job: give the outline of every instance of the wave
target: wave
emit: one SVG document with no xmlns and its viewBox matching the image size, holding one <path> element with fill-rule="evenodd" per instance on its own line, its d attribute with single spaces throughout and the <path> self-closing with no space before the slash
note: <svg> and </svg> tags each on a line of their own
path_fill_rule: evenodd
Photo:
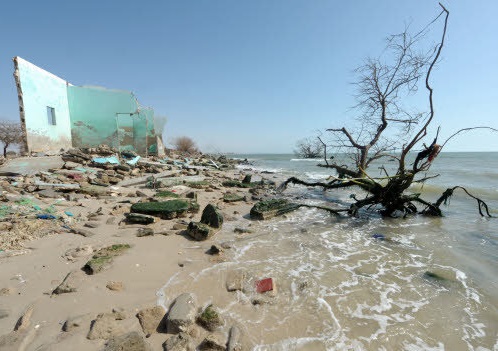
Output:
<svg viewBox="0 0 498 351">
<path fill-rule="evenodd" d="M 302 161 L 309 162 L 316 162 L 324 160 L 320 158 L 294 158 L 289 160 L 292 162 L 298 162 Z"/>
</svg>

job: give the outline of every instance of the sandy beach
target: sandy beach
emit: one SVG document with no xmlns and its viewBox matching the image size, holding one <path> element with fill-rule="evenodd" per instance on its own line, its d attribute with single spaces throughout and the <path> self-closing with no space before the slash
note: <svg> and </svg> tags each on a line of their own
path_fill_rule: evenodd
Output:
<svg viewBox="0 0 498 351">
<path fill-rule="evenodd" d="M 16 226 L 23 222 L 30 222 L 32 226 L 39 224 L 53 226 L 43 237 L 8 245 L 5 239 L 0 254 L 0 350 L 138 350 L 187 349 L 200 346 L 208 335 L 212 335 L 221 347 L 226 348 L 232 325 L 227 321 L 210 332 L 194 322 L 197 317 L 181 330 L 189 335 L 189 346 L 163 346 L 164 342 L 181 331 L 160 327 L 165 322 L 168 305 L 154 317 L 149 316 L 149 329 L 143 327 L 137 313 L 174 300 L 176 296 L 158 297 L 157 293 L 168 280 L 183 270 L 201 270 L 223 259 L 224 252 L 214 254 L 208 250 L 214 245 L 222 250 L 229 250 L 229 245 L 216 241 L 220 231 L 229 230 L 223 227 L 206 241 L 194 241 L 185 230 L 189 221 L 200 221 L 203 210 L 208 204 L 216 205 L 223 216 L 225 224 L 231 221 L 229 228 L 250 226 L 248 215 L 254 203 L 248 188 L 227 188 L 220 184 L 227 179 L 242 180 L 245 175 L 234 169 L 221 170 L 203 168 L 184 171 L 184 184 L 161 188 L 170 190 L 182 197 L 187 193 L 194 192 L 199 206 L 198 212 L 171 219 L 155 218 L 155 222 L 147 225 L 127 222 L 124 214 L 129 213 L 132 203 L 151 201 L 158 190 L 149 188 L 144 183 L 123 187 L 118 184 L 111 186 L 111 195 L 99 196 L 86 195 L 72 200 L 67 193 L 60 193 L 54 198 L 41 198 L 36 191 L 28 193 L 18 184 L 18 188 L 12 187 L 13 179 L 3 178 L 4 205 L 11 205 L 23 199 L 36 208 L 42 208 L 57 203 L 52 213 L 58 219 L 40 219 L 30 215 L 23 217 L 13 215 L 4 217 L 2 238 L 12 237 Z M 115 257 L 107 268 L 93 275 L 83 271 L 83 267 L 99 249 L 125 243 L 131 247 Z M 196 315 L 207 305 L 206 297 L 214 295 L 212 289 L 220 289 L 219 295 L 228 294 L 224 282 L 213 282 L 204 286 L 205 291 L 182 291 L 194 296 Z M 123 335 L 132 335 L 141 341 L 125 341 L 124 346 L 116 346 L 109 341 Z M 188 174 L 205 176 L 205 184 L 188 187 Z M 247 201 L 225 202 L 222 198 L 227 193 L 244 195 Z M 68 275 L 67 284 L 71 286 L 70 292 L 54 293 Z M 84 228 L 83 235 L 65 230 L 64 226 Z M 230 349 L 246 349 L 240 340 L 230 345 Z M 144 227 L 153 229 L 154 235 L 140 236 Z M 110 320 L 97 331 L 99 318 Z M 204 349 L 219 349 L 209 344 L 204 341 Z M 181 170 L 182 166 L 169 168 Z M 17 183 L 24 177 L 18 176 Z"/>
</svg>

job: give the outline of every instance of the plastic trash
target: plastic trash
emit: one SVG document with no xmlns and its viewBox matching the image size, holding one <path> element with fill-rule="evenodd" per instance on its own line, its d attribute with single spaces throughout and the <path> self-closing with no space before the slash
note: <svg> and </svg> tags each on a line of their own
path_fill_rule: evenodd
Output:
<svg viewBox="0 0 498 351">
<path fill-rule="evenodd" d="M 134 157 L 133 159 L 126 161 L 126 163 L 133 166 L 137 164 L 136 163 L 140 160 L 141 157 L 139 156 Z"/>
<path fill-rule="evenodd" d="M 384 234 L 378 233 L 374 233 L 372 236 L 372 238 L 381 240 L 385 240 L 386 238 Z"/>
<path fill-rule="evenodd" d="M 65 211 L 64 213 L 68 216 L 72 217 L 75 215 L 73 213 L 69 211 Z"/>
<path fill-rule="evenodd" d="M 105 164 L 107 163 L 114 164 L 121 164 L 116 156 L 111 156 L 109 157 L 96 157 L 92 159 L 92 163 L 93 162 L 101 164 Z"/>
<path fill-rule="evenodd" d="M 57 217 L 51 214 L 38 214 L 37 217 L 39 219 L 56 219 Z"/>
</svg>

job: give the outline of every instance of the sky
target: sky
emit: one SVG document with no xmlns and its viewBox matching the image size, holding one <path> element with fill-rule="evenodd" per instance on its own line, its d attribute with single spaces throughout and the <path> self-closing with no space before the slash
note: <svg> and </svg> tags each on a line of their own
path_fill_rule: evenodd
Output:
<svg viewBox="0 0 498 351">
<path fill-rule="evenodd" d="M 416 31 L 432 20 L 441 11 L 437 1 L 365 0 L 344 1 L 318 0 L 166 0 L 159 1 L 97 0 L 74 1 L 60 0 L 26 0 L 21 2 L 3 0 L 0 5 L 0 119 L 19 120 L 17 97 L 13 76 L 13 56 L 19 56 L 75 85 L 95 85 L 133 91 L 142 105 L 154 108 L 156 115 L 167 117 L 167 122 L 163 136 L 167 145 L 175 137 L 190 136 L 204 152 L 265 153 L 291 153 L 299 139 L 316 135 L 317 131 L 351 124 L 356 115 L 353 106 L 355 70 L 367 58 L 382 54 L 386 36 L 402 32 L 407 24 Z M 442 1 L 450 12 L 447 40 L 441 59 L 432 77 L 436 115 L 433 126 L 441 126 L 440 139 L 445 138 L 462 128 L 485 125 L 498 129 L 498 1 L 493 0 Z M 467 133 L 451 140 L 445 147 L 445 151 L 498 151 L 498 133 L 481 130 Z"/>
</svg>

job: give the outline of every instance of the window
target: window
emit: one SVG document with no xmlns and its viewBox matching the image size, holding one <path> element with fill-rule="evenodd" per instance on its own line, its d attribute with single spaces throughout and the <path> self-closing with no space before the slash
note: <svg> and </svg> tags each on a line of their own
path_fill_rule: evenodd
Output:
<svg viewBox="0 0 498 351">
<path fill-rule="evenodd" d="M 56 121 L 55 110 L 54 108 L 47 106 L 47 110 L 48 124 L 51 125 L 56 125 Z"/>
</svg>

